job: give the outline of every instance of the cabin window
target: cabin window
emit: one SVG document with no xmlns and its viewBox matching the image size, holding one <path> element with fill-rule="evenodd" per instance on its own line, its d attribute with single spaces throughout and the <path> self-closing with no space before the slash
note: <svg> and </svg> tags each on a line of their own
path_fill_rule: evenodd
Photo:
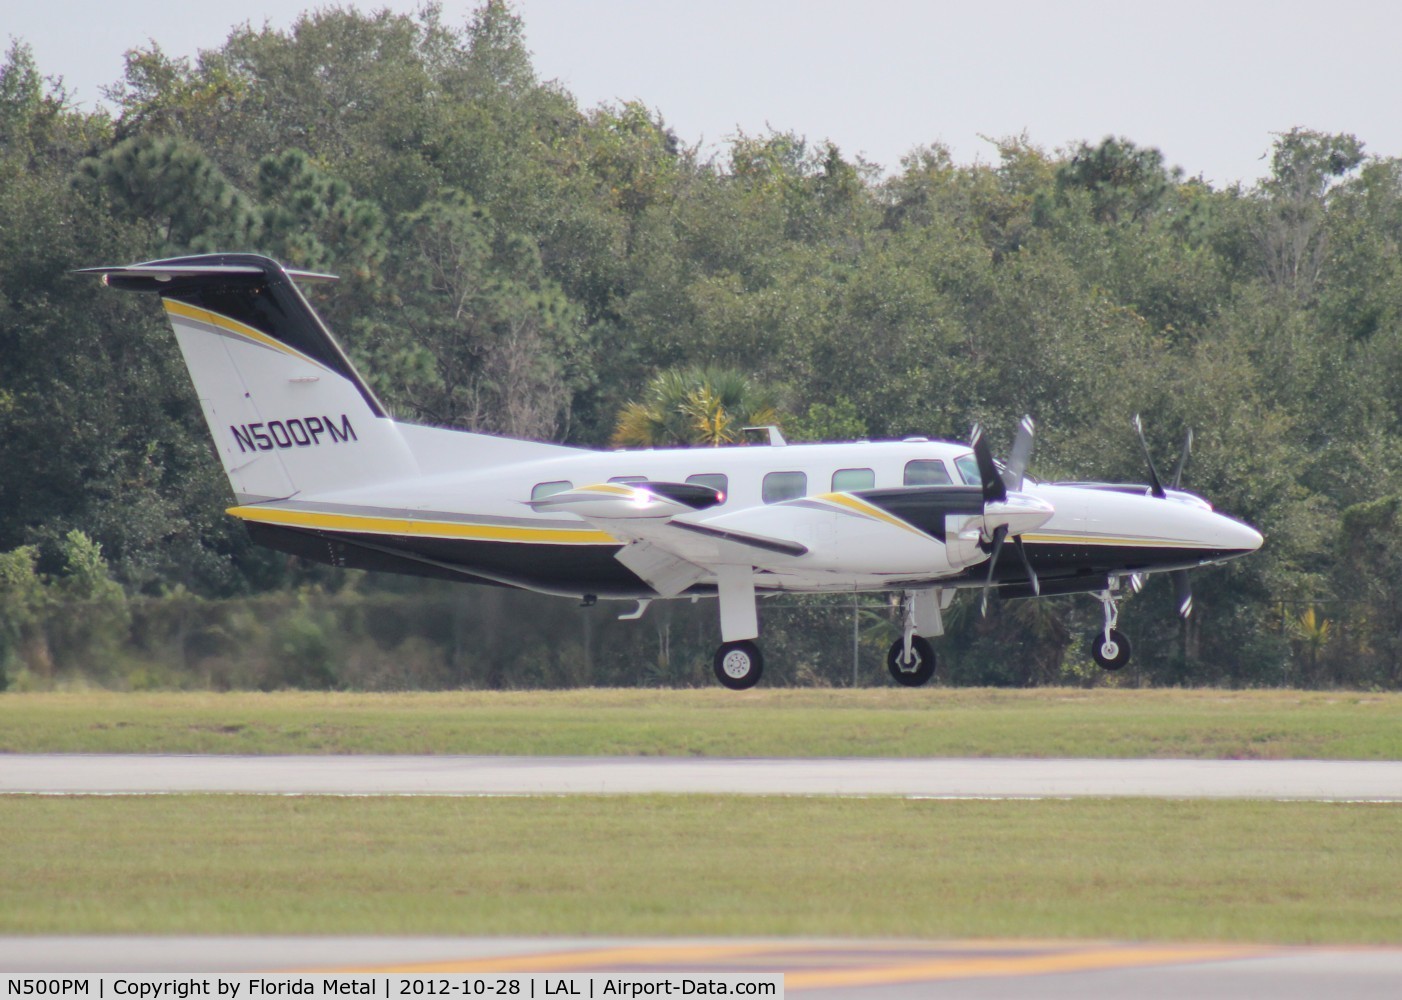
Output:
<svg viewBox="0 0 1402 1000">
<path fill-rule="evenodd" d="M 807 494 L 806 474 L 802 472 L 773 472 L 765 475 L 762 484 L 762 499 L 765 504 L 771 504 L 802 497 Z"/>
<path fill-rule="evenodd" d="M 903 483 L 907 486 L 950 485 L 952 481 L 942 461 L 936 460 L 914 460 L 907 463 L 905 467 Z"/>
<path fill-rule="evenodd" d="M 971 454 L 967 454 L 955 459 L 955 464 L 960 475 L 965 484 L 975 486 L 981 486 L 981 476 L 979 472 L 976 458 Z"/>
<path fill-rule="evenodd" d="M 689 476 L 685 479 L 685 483 L 705 486 L 715 490 L 720 494 L 721 503 L 724 503 L 728 495 L 728 477 L 724 474 L 698 474 Z"/>
<path fill-rule="evenodd" d="M 531 490 L 531 500 L 539 500 L 573 488 L 571 481 L 553 481 L 536 484 Z"/>
<path fill-rule="evenodd" d="M 855 469 L 842 469 L 835 472 L 832 477 L 832 492 L 845 492 L 873 488 L 875 484 L 875 478 L 874 471 L 869 468 L 859 468 Z"/>
<path fill-rule="evenodd" d="M 649 481 L 646 476 L 617 476 L 611 477 L 607 480 L 610 483 L 632 484 L 635 483 L 645 483 Z"/>
</svg>

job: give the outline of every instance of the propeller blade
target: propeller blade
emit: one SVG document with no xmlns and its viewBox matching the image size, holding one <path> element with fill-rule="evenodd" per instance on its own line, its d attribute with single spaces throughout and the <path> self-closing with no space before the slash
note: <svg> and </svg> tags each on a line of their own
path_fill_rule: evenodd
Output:
<svg viewBox="0 0 1402 1000">
<path fill-rule="evenodd" d="M 1132 592 L 1136 594 L 1140 593 L 1145 583 L 1144 575 L 1136 573 L 1129 576 L 1129 584 Z"/>
<path fill-rule="evenodd" d="M 1167 497 L 1151 456 L 1150 451 L 1144 432 L 1140 415 L 1136 414 L 1133 419 L 1133 425 L 1138 435 L 1148 467 L 1151 481 L 1150 486 L 1151 493 L 1154 497 L 1162 499 Z"/>
<path fill-rule="evenodd" d="M 971 436 L 971 446 L 974 450 L 980 474 L 983 499 L 985 503 L 1002 501 L 1007 499 L 1007 489 L 999 474 L 981 425 L 974 425 Z"/>
<path fill-rule="evenodd" d="M 1015 549 L 1020 557 L 1025 571 L 1032 587 L 1034 596 L 1040 596 L 1040 584 L 1037 576 L 1032 566 L 1021 536 L 1016 534 L 1013 538 Z"/>
<path fill-rule="evenodd" d="M 1021 421 L 1010 453 L 1008 466 L 1002 477 L 1008 490 L 1017 491 L 1022 489 L 1026 469 L 1033 449 L 1035 430 L 1035 424 L 1030 416 L 1024 416 Z"/>
<path fill-rule="evenodd" d="M 1172 488 L 1181 489 L 1182 478 L 1186 463 L 1190 453 L 1193 441 L 1193 432 L 1190 427 L 1186 433 L 1179 459 L 1172 481 Z"/>
<path fill-rule="evenodd" d="M 1191 616 L 1192 609 L 1192 598 L 1191 587 L 1187 570 L 1177 570 L 1172 573 L 1172 576 L 1179 616 L 1185 619 Z"/>
<path fill-rule="evenodd" d="M 988 604 L 988 598 L 993 582 L 996 565 L 1005 539 L 1009 530 L 1006 525 L 1000 525 L 994 532 L 987 579 L 983 590 L 981 606 L 981 615 L 986 617 Z"/>
</svg>

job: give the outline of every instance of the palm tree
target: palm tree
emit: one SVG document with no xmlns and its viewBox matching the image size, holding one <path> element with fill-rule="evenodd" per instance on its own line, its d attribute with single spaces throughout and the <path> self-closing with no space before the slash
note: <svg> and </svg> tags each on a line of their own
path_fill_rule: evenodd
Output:
<svg viewBox="0 0 1402 1000">
<path fill-rule="evenodd" d="M 1311 682 L 1318 683 L 1316 675 L 1319 656 L 1324 646 L 1328 644 L 1332 636 L 1333 624 L 1330 620 L 1318 614 L 1314 606 L 1311 606 L 1292 623 L 1293 637 L 1305 654 Z"/>
<path fill-rule="evenodd" d="M 662 447 L 729 444 L 740 441 L 745 427 L 779 424 L 780 414 L 771 394 L 742 374 L 731 370 L 689 368 L 664 370 L 650 381 L 640 402 L 629 402 L 620 411 L 612 443 L 617 446 Z"/>
</svg>

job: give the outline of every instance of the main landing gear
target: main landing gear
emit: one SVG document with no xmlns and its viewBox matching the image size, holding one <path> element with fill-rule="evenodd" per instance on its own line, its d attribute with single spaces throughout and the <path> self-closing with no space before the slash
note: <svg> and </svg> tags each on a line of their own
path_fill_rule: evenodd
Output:
<svg viewBox="0 0 1402 1000">
<path fill-rule="evenodd" d="M 724 573 L 719 582 L 723 642 L 713 657 L 713 670 L 718 682 L 732 690 L 746 690 L 756 685 L 763 675 L 763 656 L 755 640 L 758 630 L 752 581 L 748 573 Z M 953 589 L 906 590 L 902 596 L 902 636 L 890 647 L 886 659 L 888 670 L 898 685 L 913 687 L 926 684 L 934 675 L 939 661 L 928 638 L 943 635 L 942 611 L 948 607 L 954 596 Z"/>
<path fill-rule="evenodd" d="M 1118 617 L 1118 608 L 1117 597 L 1113 591 L 1107 590 L 1096 595 L 1103 605 L 1105 617 L 1104 628 L 1093 633 L 1090 638 L 1090 653 L 1095 662 L 1104 669 L 1113 671 L 1121 668 L 1129 662 L 1131 657 L 1131 645 L 1127 637 L 1116 628 Z"/>
<path fill-rule="evenodd" d="M 763 674 L 763 657 L 757 644 L 749 639 L 722 643 L 716 652 L 713 663 L 714 673 L 721 684 L 733 690 L 745 690 L 757 684 Z"/>
</svg>

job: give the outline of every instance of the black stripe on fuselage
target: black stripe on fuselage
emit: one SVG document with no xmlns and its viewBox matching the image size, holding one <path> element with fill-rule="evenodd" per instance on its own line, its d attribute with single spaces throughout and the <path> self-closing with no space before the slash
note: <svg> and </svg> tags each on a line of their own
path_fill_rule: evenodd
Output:
<svg viewBox="0 0 1402 1000">
<path fill-rule="evenodd" d="M 983 497 L 979 487 L 947 486 L 928 487 L 902 487 L 854 491 L 852 495 L 907 523 L 942 542 L 946 541 L 946 518 L 950 516 L 983 514 Z"/>
<path fill-rule="evenodd" d="M 615 558 L 618 545 L 562 545 L 335 532 L 295 528 L 250 521 L 245 523 L 254 543 L 328 565 L 512 587 L 549 593 L 631 599 L 655 597 L 656 592 Z M 1189 568 L 1248 554 L 1242 551 L 1202 548 L 1185 549 L 1142 546 L 1026 543 L 1028 557 L 1041 582 L 1093 580 L 1116 574 L 1160 572 Z M 1020 560 L 1005 551 L 995 570 L 994 585 L 1017 587 L 1028 582 Z M 987 579 L 986 561 L 958 576 L 929 581 L 944 586 L 982 587 Z M 694 588 L 687 592 L 712 593 L 712 586 Z"/>
<path fill-rule="evenodd" d="M 1025 542 L 1024 546 L 1029 560 L 1040 581 L 1072 580 L 1081 577 L 1100 577 L 1138 573 L 1154 573 L 1197 568 L 1205 564 L 1223 561 L 1248 554 L 1250 550 L 1123 545 L 1093 545 L 1070 543 Z M 1027 576 L 1020 560 L 1005 549 L 994 571 L 994 586 L 1026 584 Z M 988 569 L 986 560 L 949 582 L 955 585 L 982 585 L 987 579 Z"/>
<path fill-rule="evenodd" d="M 336 566 L 529 589 L 549 593 L 635 599 L 656 597 L 655 591 L 614 557 L 619 545 L 541 544 L 323 531 L 287 527 L 250 521 L 245 523 L 255 543 L 314 561 Z"/>
</svg>

